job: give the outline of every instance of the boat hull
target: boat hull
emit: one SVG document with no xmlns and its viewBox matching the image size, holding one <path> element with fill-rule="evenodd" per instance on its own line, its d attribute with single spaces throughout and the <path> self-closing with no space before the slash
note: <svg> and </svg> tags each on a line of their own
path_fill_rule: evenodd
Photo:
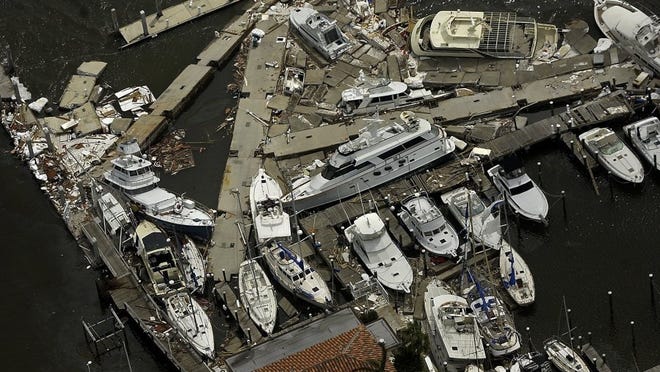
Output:
<svg viewBox="0 0 660 372">
<path fill-rule="evenodd" d="M 503 240 L 502 248 L 500 250 L 499 265 L 501 278 L 505 288 L 512 299 L 520 306 L 528 306 L 534 303 L 535 299 L 535 283 L 531 272 L 527 264 L 515 249 Z"/>
<path fill-rule="evenodd" d="M 242 262 L 239 268 L 238 279 L 240 296 L 242 304 L 255 324 L 264 331 L 268 336 L 272 333 L 276 323 L 277 307 L 277 303 L 274 290 L 272 285 L 261 266 L 253 259 Z"/>
<path fill-rule="evenodd" d="M 213 232 L 215 227 L 214 225 L 193 225 L 175 222 L 170 219 L 164 219 L 162 216 L 151 213 L 145 213 L 146 217 L 158 225 L 165 230 L 169 232 L 186 235 L 201 242 L 207 243 L 211 241 L 213 236 Z"/>
<path fill-rule="evenodd" d="M 653 117 L 652 117 L 624 126 L 623 128 L 625 135 L 629 138 L 632 143 L 634 148 L 641 154 L 643 158 L 657 170 L 660 170 L 660 119 Z"/>
<path fill-rule="evenodd" d="M 207 315 L 199 304 L 187 294 L 181 293 L 165 299 L 168 316 L 181 335 L 185 338 L 198 353 L 207 358 L 212 359 L 215 357 L 214 341 L 214 336 L 210 321 Z"/>
</svg>

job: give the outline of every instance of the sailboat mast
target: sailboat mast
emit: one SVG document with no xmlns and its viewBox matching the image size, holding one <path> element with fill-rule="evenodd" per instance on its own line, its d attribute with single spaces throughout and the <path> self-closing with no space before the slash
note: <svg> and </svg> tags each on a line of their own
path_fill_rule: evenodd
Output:
<svg viewBox="0 0 660 372">
<path fill-rule="evenodd" d="M 571 353 L 574 353 L 573 344 L 573 340 L 571 326 L 568 314 L 567 306 L 566 305 L 565 296 L 562 296 L 563 306 L 567 324 L 569 340 L 571 351 Z"/>
</svg>

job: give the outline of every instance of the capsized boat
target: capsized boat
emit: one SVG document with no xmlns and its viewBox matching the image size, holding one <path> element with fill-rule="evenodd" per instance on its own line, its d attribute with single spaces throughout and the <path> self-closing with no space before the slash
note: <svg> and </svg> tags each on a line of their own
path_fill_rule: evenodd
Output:
<svg viewBox="0 0 660 372">
<path fill-rule="evenodd" d="M 525 172 L 522 163 L 518 158 L 509 157 L 504 159 L 501 163 L 490 168 L 487 172 L 493 180 L 495 186 L 504 196 L 507 203 L 515 212 L 528 219 L 539 222 L 545 222 L 549 208 L 547 199 L 544 193 L 538 186 Z"/>
<path fill-rule="evenodd" d="M 330 306 L 332 301 L 332 297 L 329 289 L 326 283 L 311 265 L 280 242 L 273 242 L 262 247 L 262 254 L 275 280 L 286 289 L 298 297 L 309 303 L 319 307 L 326 308 Z"/>
<path fill-rule="evenodd" d="M 516 250 L 505 241 L 503 241 L 500 251 L 499 264 L 501 280 L 507 292 L 516 303 L 521 306 L 528 306 L 535 302 L 535 283 L 531 272 L 527 264 Z"/>
<path fill-rule="evenodd" d="M 352 196 L 358 193 L 411 173 L 443 158 L 453 152 L 455 148 L 454 142 L 448 138 L 440 127 L 433 125 L 424 119 L 415 117 L 414 113 L 405 110 L 401 115 L 402 122 L 396 122 L 379 128 L 375 121 L 360 131 L 358 138 L 340 145 L 337 151 L 333 154 L 320 172 L 310 177 L 305 176 L 293 182 L 293 191 L 282 198 L 283 203 L 291 203 L 294 198 L 296 209 L 300 211 L 313 208 Z"/>
<path fill-rule="evenodd" d="M 113 165 L 112 169 L 104 173 L 105 180 L 125 194 L 144 214 L 167 230 L 171 230 L 177 233 L 189 235 L 206 243 L 211 240 L 214 227 L 215 211 L 208 208 L 188 198 L 184 198 L 158 186 L 159 179 L 151 168 L 152 163 L 140 156 L 140 149 L 136 139 L 132 139 L 119 145 L 119 151 L 124 154 L 111 161 Z"/>
<path fill-rule="evenodd" d="M 596 157 L 603 167 L 608 170 L 614 175 L 626 181 L 634 183 L 641 183 L 644 178 L 644 169 L 641 163 L 637 157 L 619 137 L 610 128 L 594 128 L 577 136 L 592 154 Z"/>
<path fill-rule="evenodd" d="M 536 58 L 545 47 L 551 51 L 550 55 L 554 53 L 558 40 L 557 28 L 553 25 L 537 23 L 533 18 L 520 16 L 515 13 L 507 12 L 458 11 L 441 11 L 418 20 L 413 29 L 410 37 L 411 51 L 418 56 L 512 58 L 517 59 Z"/>
<path fill-rule="evenodd" d="M 475 243 L 480 244 L 492 249 L 500 249 L 502 238 L 499 213 L 495 213 L 499 207 L 504 202 L 500 200 L 493 203 L 489 206 L 485 204 L 475 191 L 465 187 L 461 187 L 441 195 L 441 199 L 448 207 L 454 217 L 468 233 L 473 239 Z"/>
<path fill-rule="evenodd" d="M 422 247 L 432 254 L 446 257 L 459 262 L 463 255 L 462 249 L 459 248 L 459 239 L 456 232 L 446 219 L 438 207 L 426 193 L 423 194 L 417 193 L 401 200 L 401 211 L 397 214 L 410 233 L 411 232 Z"/>
<path fill-rule="evenodd" d="M 466 270 L 469 282 L 474 283 L 474 287 L 467 295 L 470 303 L 470 307 L 475 315 L 483 338 L 488 350 L 493 356 L 498 357 L 513 353 L 521 347 L 520 336 L 516 330 L 512 317 L 500 299 L 495 295 L 490 293 L 490 289 L 483 287 L 482 282 L 477 281 L 470 270 Z"/>
<path fill-rule="evenodd" d="M 309 45 L 320 53 L 325 58 L 332 60 L 339 58 L 343 53 L 351 48 L 351 44 L 347 38 L 336 24 L 336 21 L 330 19 L 325 15 L 311 8 L 303 7 L 301 8 L 293 8 L 290 13 L 289 19 L 291 26 L 297 30 L 300 35 Z"/>
<path fill-rule="evenodd" d="M 660 20 L 657 15 L 646 13 L 625 1 L 617 0 L 594 0 L 594 18 L 601 31 L 619 47 L 629 53 L 645 70 L 656 75 L 660 75 Z"/>
<path fill-rule="evenodd" d="M 552 363 L 548 359 L 547 355 L 538 351 L 531 351 L 531 352 L 515 357 L 513 363 L 510 368 L 509 372 L 553 372 Z"/>
<path fill-rule="evenodd" d="M 179 293 L 168 297 L 165 301 L 168 316 L 180 333 L 191 345 L 199 354 L 210 359 L 215 358 L 214 337 L 212 326 L 209 318 L 197 301 L 195 301 L 188 293 Z"/>
<path fill-rule="evenodd" d="M 270 281 L 259 263 L 255 259 L 250 259 L 242 262 L 239 267 L 238 280 L 239 292 L 242 304 L 255 324 L 267 334 L 270 335 L 273 331 L 276 322 L 277 308 L 277 302 L 274 289 Z"/>
<path fill-rule="evenodd" d="M 425 306 L 427 331 L 430 341 L 432 354 L 437 364 L 441 366 L 444 361 L 459 369 L 472 362 L 485 359 L 486 355 L 475 316 L 464 298 L 457 295 L 445 282 L 434 278 L 429 283 L 424 294 L 424 302 Z"/>
<path fill-rule="evenodd" d="M 164 296 L 176 292 L 184 290 L 186 286 L 184 279 L 177 262 L 170 239 L 164 231 L 150 221 L 144 220 L 138 224 L 135 235 L 137 248 L 137 252 L 144 262 L 145 268 L 153 287 L 154 292 L 156 296 Z"/>
<path fill-rule="evenodd" d="M 206 264 L 202 255 L 194 241 L 185 235 L 180 243 L 181 247 L 181 258 L 180 260 L 182 265 L 184 277 L 188 287 L 190 290 L 203 292 L 206 275 Z"/>
<path fill-rule="evenodd" d="M 623 127 L 624 132 L 629 138 L 634 146 L 642 155 L 655 169 L 660 170 L 660 120 L 655 117 L 651 117 L 629 124 Z"/>
<path fill-rule="evenodd" d="M 392 289 L 409 293 L 413 278 L 413 271 L 407 259 L 396 245 L 385 228 L 385 224 L 377 213 L 368 213 L 357 218 L 352 225 L 345 229 L 344 233 L 347 239 L 352 245 L 355 252 L 370 273 L 384 286 Z"/>
<path fill-rule="evenodd" d="M 590 370 L 587 364 L 579 355 L 576 351 L 556 338 L 552 338 L 544 343 L 544 349 L 546 352 L 550 361 L 562 372 L 577 372 L 588 371 Z"/>
<path fill-rule="evenodd" d="M 263 242 L 269 239 L 283 238 L 287 238 L 291 236 L 291 227 L 289 214 L 283 211 L 281 200 L 283 193 L 278 183 L 266 173 L 264 169 L 260 168 L 256 176 L 253 178 L 250 189 L 250 205 L 256 236 L 258 242 Z"/>
</svg>

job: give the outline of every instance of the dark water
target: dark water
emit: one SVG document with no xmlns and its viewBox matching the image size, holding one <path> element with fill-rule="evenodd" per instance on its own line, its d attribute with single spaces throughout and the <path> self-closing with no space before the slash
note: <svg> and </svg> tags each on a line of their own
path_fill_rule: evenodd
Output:
<svg viewBox="0 0 660 372">
<path fill-rule="evenodd" d="M 617 371 L 642 370 L 660 363 L 660 324 L 650 297 L 648 273 L 660 274 L 659 228 L 660 214 L 660 178 L 655 174 L 649 176 L 641 188 L 614 183 L 615 202 L 611 200 L 607 179 L 601 174 L 596 175 L 602 195 L 596 196 L 587 175 L 557 144 L 549 143 L 525 154 L 529 175 L 538 180 L 536 161 L 542 162 L 542 186 L 552 195 L 566 190 L 568 219 L 564 221 L 561 203 L 551 198 L 550 226 L 544 229 L 525 223 L 522 227 L 522 241 L 518 242 L 516 228 L 512 228 L 512 242 L 526 259 L 535 275 L 538 297 L 534 307 L 515 316 L 520 327 L 530 326 L 534 344 L 538 347 L 545 337 L 557 333 L 562 295 L 572 310 L 572 320 L 580 336 L 592 331 L 593 342 Z M 91 354 L 85 345 L 80 319 L 101 320 L 107 313 L 100 306 L 95 287 L 96 272 L 86 269 L 87 263 L 27 169 L 8 152 L 11 146 L 3 130 L 0 142 L 0 169 L 4 182 L 0 183 L 0 205 L 7 295 L 0 305 L 0 326 L 3 336 L 0 352 L 4 371 L 84 371 Z M 147 83 L 157 96 L 181 70 L 197 55 L 237 8 L 214 14 L 128 50 L 118 51 L 119 41 L 107 35 L 110 25 L 110 8 L 116 7 L 121 25 L 136 18 L 139 10 L 154 11 L 152 0 L 124 1 L 41 0 L 19 1 L 0 0 L 0 45 L 11 44 L 21 79 L 31 90 L 35 98 L 44 95 L 54 102 L 58 99 L 69 77 L 83 60 L 99 59 L 110 63 L 102 79 L 117 88 Z M 231 68 L 218 71 L 209 86 L 174 125 L 188 130 L 188 140 L 203 143 L 204 151 L 196 155 L 197 167 L 164 179 L 165 185 L 181 190 L 209 205 L 215 205 L 229 141 L 225 133 L 214 130 L 233 101 L 224 91 L 231 78 Z M 591 1 L 526 1 L 425 1 L 429 6 L 417 5 L 419 15 L 445 9 L 513 10 L 559 24 L 578 16 L 593 25 Z M 135 371 L 168 370 L 168 366 L 136 332 L 128 331 L 132 365 Z M 117 352 L 90 366 L 92 371 L 127 371 L 126 363 Z M 614 313 L 610 318 L 607 290 L 614 291 Z M 635 320 L 636 353 L 632 349 L 630 320 Z M 643 0 L 642 4 L 660 14 L 656 0 Z"/>
</svg>

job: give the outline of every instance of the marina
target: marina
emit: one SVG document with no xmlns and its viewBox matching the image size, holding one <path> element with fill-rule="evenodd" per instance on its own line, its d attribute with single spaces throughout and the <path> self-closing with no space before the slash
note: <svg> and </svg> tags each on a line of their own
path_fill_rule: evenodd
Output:
<svg viewBox="0 0 660 372">
<path fill-rule="evenodd" d="M 536 300 L 539 308 L 558 292 L 531 275 L 541 264 L 530 247 L 553 226 L 584 214 L 566 206 L 564 189 L 560 194 L 541 179 L 541 163 L 525 177 L 546 200 L 543 208 L 528 213 L 513 188 L 508 196 L 495 177 L 510 172 L 505 179 L 515 183 L 515 168 L 488 170 L 512 156 L 528 157 L 536 147 L 582 165 L 573 170 L 588 188 L 609 188 L 614 201 L 612 179 L 596 163 L 605 150 L 592 148 L 586 134 L 597 126 L 617 130 L 634 121 L 657 114 L 659 81 L 652 78 L 636 84 L 641 69 L 612 50 L 603 62 L 588 54 L 590 62 L 576 70 L 579 56 L 549 59 L 531 70 L 515 69 L 514 83 L 506 85 L 500 77 L 482 85 L 492 71 L 457 73 L 430 69 L 434 62 L 399 54 L 406 27 L 414 25 L 414 17 L 403 8 L 381 2 L 340 9 L 334 4 L 318 3 L 313 5 L 325 19 L 348 46 L 337 53 L 308 44 L 318 42 L 292 33 L 292 8 L 275 2 L 262 3 L 230 20 L 200 54 L 150 103 L 132 117 L 86 117 L 109 95 L 95 87 L 107 64 L 88 60 L 74 74 L 54 110 L 80 110 L 65 118 L 51 112 L 24 108 L 19 100 L 4 100 L 2 123 L 14 142 L 14 153 L 25 161 L 93 267 L 107 270 L 104 289 L 122 319 L 130 319 L 178 371 L 247 370 L 245 366 L 288 368 L 291 356 L 332 350 L 322 344 L 340 334 L 320 334 L 314 344 L 295 343 L 295 349 L 253 358 L 252 353 L 284 342 L 314 324 L 334 324 L 383 355 L 382 369 L 398 368 L 413 319 L 425 320 L 429 313 L 427 286 L 431 280 L 443 280 L 464 310 L 470 307 L 484 338 L 488 358 L 429 353 L 439 371 L 448 357 L 464 371 L 471 361 L 488 371 L 511 363 L 511 357 L 533 350 L 529 327 L 530 315 L 520 308 Z M 193 182 L 168 193 L 168 205 L 139 197 L 159 187 L 161 160 L 148 152 L 218 79 L 216 70 L 232 59 L 235 75 L 227 90 L 236 95 L 218 128 L 229 133 L 217 189 L 217 203 L 210 208 L 192 199 L 199 190 Z M 406 81 L 431 90 L 442 88 L 439 99 L 353 112 L 342 112 L 343 93 L 364 74 Z M 126 220 L 136 230 L 133 244 L 109 222 L 111 218 L 88 207 L 94 182 L 105 180 L 121 191 L 141 222 Z M 150 33 L 124 30 L 126 47 L 234 2 L 199 4 L 180 3 L 190 15 L 174 7 L 162 10 L 168 17 L 163 27 L 160 15 L 152 19 Z M 422 239 L 442 232 L 436 227 L 416 232 L 403 211 L 423 222 L 425 217 L 414 210 L 422 207 L 432 214 L 442 210 L 453 246 L 440 249 Z M 93 162 L 88 149 L 74 140 L 110 131 L 118 130 L 121 138 L 107 137 L 108 147 L 96 147 Z M 560 370 L 574 362 L 564 345 L 546 344 L 545 351 Z M 644 176 L 632 182 L 655 182 L 655 157 L 647 154 L 635 169 Z M 617 144 L 635 135 L 641 143 L 651 143 L 658 133 L 626 127 Z M 597 370 L 606 370 L 606 359 L 586 346 L 581 349 Z M 188 139 L 183 131 L 173 135 L 198 150 L 191 156 L 204 157 L 203 147 L 213 143 Z M 267 305 L 256 300 L 269 277 L 274 286 Z M 168 248 L 171 259 L 154 259 L 149 243 Z M 241 263 L 254 257 L 260 265 L 258 277 L 254 267 L 241 273 Z M 296 89 L 287 88 L 285 76 L 298 68 Z M 411 197 L 421 195 L 439 206 L 411 204 Z M 391 33 L 380 32 L 374 13 L 380 14 Z M 520 216 L 544 222 L 533 228 L 520 221 Z M 645 151 L 633 140 L 627 157 Z M 333 357 L 319 354 L 318 363 L 332 363 Z M 469 27 L 476 15 L 468 15 L 461 26 Z M 653 303 L 655 304 L 653 275 L 649 276 Z M 184 245 L 200 256 L 179 251 Z M 645 364 L 660 362 L 646 355 Z M 632 321 L 632 344 L 635 349 L 635 329 Z M 563 222 L 556 211 L 563 204 Z M 537 340 L 552 335 L 535 333 Z M 616 193 L 628 192 L 624 184 Z"/>
</svg>

